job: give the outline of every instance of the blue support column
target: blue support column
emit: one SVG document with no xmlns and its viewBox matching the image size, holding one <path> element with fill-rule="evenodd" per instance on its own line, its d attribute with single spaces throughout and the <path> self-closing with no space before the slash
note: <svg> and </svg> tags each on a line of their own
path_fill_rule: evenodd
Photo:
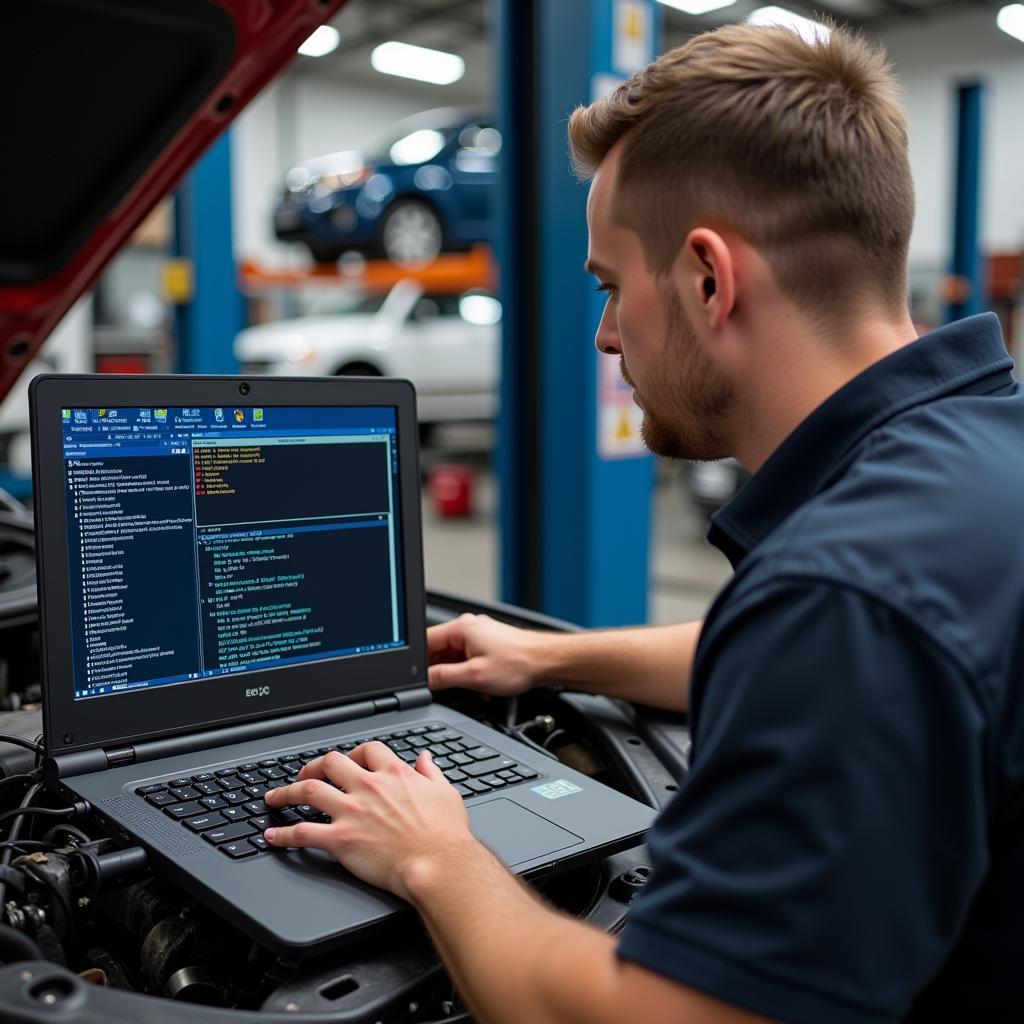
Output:
<svg viewBox="0 0 1024 1024">
<path fill-rule="evenodd" d="M 946 320 L 951 321 L 983 311 L 985 307 L 985 281 L 979 244 L 979 224 L 980 210 L 982 123 L 984 88 L 979 82 L 958 87 L 957 93 L 957 124 L 953 256 L 951 270 L 954 280 L 954 296 L 948 307 Z"/>
<path fill-rule="evenodd" d="M 224 133 L 205 154 L 175 194 L 175 255 L 192 264 L 192 293 L 189 301 L 176 307 L 175 326 L 177 351 L 176 368 L 181 373 L 226 374 L 239 372 L 233 352 L 233 340 L 244 325 L 244 303 L 238 288 L 232 240 L 231 162 L 230 133 Z"/>
<path fill-rule="evenodd" d="M 593 341 L 603 305 L 582 265 L 587 250 L 586 185 L 576 182 L 568 163 L 566 125 L 570 112 L 655 56 L 657 16 L 654 0 L 495 0 L 499 36 L 501 117 L 505 134 L 503 243 L 499 250 L 505 310 L 500 473 L 503 599 L 586 625 L 599 626 L 644 622 L 647 616 L 650 498 L 654 462 L 637 444 L 632 410 L 615 391 L 616 364 L 610 377 L 602 372 Z"/>
</svg>

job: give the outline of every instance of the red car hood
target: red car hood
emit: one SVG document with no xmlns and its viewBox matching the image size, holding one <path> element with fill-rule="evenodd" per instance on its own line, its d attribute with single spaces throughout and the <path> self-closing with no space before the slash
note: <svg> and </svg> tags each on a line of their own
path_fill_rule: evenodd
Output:
<svg viewBox="0 0 1024 1024">
<path fill-rule="evenodd" d="M 0 13 L 0 33 L 6 44 L 0 68 L 0 94 L 5 97 L 4 156 L 0 163 L 0 400 L 61 317 L 96 278 L 143 219 L 254 96 L 295 55 L 299 45 L 319 25 L 332 18 L 346 0 L 8 0 Z"/>
</svg>

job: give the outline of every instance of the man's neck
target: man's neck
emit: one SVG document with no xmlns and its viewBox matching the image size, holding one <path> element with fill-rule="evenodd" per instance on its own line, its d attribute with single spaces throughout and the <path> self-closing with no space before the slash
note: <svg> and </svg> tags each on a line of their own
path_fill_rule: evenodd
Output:
<svg viewBox="0 0 1024 1024">
<path fill-rule="evenodd" d="M 852 379 L 877 362 L 915 340 L 916 332 L 909 316 L 890 318 L 880 317 L 862 319 L 855 327 L 828 338 L 802 321 L 795 319 L 781 326 L 759 346 L 757 358 L 750 364 L 750 379 L 740 382 L 737 406 L 746 412 L 745 420 L 735 423 L 735 450 L 737 459 L 749 470 L 756 471 L 795 428 L 820 405 Z"/>
</svg>

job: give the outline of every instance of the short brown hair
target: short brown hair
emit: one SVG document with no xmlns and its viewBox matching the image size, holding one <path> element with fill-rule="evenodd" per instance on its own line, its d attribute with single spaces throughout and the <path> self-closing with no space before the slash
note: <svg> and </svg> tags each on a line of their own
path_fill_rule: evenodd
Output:
<svg viewBox="0 0 1024 1024">
<path fill-rule="evenodd" d="M 574 164 L 581 177 L 590 177 L 613 146 L 624 138 L 613 210 L 616 221 L 638 232 L 651 270 L 663 274 L 673 265 L 686 233 L 699 219 L 729 225 L 764 254 L 783 291 L 799 304 L 825 316 L 866 298 L 881 300 L 889 310 L 906 309 L 906 260 L 915 209 L 908 155 L 907 123 L 884 52 L 848 31 L 833 27 L 828 38 L 809 43 L 788 28 L 731 24 L 699 35 L 663 55 L 606 97 L 575 111 L 569 122 L 569 138 Z"/>
</svg>

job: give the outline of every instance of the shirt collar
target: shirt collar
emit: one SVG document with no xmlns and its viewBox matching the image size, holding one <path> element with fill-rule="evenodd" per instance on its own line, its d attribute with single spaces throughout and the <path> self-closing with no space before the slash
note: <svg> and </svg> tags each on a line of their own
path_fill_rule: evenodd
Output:
<svg viewBox="0 0 1024 1024">
<path fill-rule="evenodd" d="M 959 391 L 999 373 L 1010 383 L 1013 361 L 1007 354 L 996 315 L 988 312 L 939 328 L 870 366 L 827 399 L 794 429 L 738 494 L 713 516 L 707 539 L 727 556 L 734 567 L 757 545 L 797 509 L 821 490 L 835 467 L 865 436 L 895 415 L 939 397 Z"/>
</svg>

